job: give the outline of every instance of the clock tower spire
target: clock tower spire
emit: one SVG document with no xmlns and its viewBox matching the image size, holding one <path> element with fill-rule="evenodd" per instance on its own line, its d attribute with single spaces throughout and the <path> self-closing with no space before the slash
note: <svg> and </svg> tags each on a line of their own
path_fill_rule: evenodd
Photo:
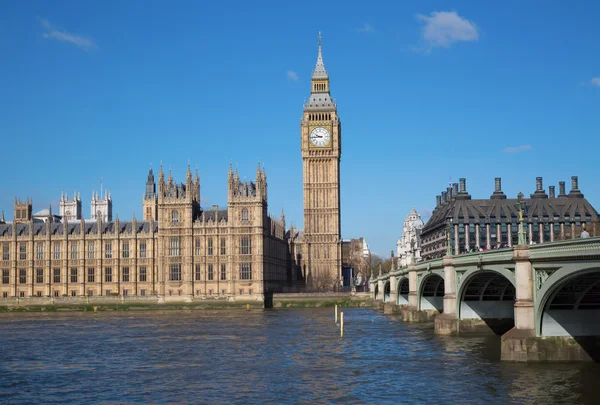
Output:
<svg viewBox="0 0 600 405">
<path fill-rule="evenodd" d="M 311 93 L 308 101 L 304 106 L 304 112 L 301 121 L 301 148 L 303 161 L 304 211 L 304 239 L 306 246 L 303 260 L 306 283 L 336 291 L 342 278 L 341 267 L 341 227 L 340 202 L 341 122 L 337 114 L 337 107 L 331 97 L 329 76 L 323 61 L 322 48 L 322 38 L 319 32 L 319 37 L 317 61 L 311 77 Z"/>
</svg>

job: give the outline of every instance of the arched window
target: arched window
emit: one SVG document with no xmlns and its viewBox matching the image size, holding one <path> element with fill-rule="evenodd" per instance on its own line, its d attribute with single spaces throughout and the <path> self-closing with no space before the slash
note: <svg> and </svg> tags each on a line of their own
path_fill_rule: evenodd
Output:
<svg viewBox="0 0 600 405">
<path fill-rule="evenodd" d="M 249 221 L 248 210 L 245 208 L 243 208 L 241 214 L 241 218 L 242 222 L 247 222 Z"/>
<path fill-rule="evenodd" d="M 172 212 L 172 223 L 175 224 L 179 222 L 179 215 L 178 211 L 174 210 Z"/>
</svg>

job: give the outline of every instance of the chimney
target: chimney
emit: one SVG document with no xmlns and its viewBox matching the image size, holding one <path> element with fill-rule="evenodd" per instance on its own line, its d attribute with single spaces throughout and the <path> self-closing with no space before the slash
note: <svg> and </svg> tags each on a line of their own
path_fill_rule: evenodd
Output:
<svg viewBox="0 0 600 405">
<path fill-rule="evenodd" d="M 458 193 L 458 183 L 454 183 L 452 184 L 453 192 L 453 196 L 456 196 Z"/>
<path fill-rule="evenodd" d="M 549 198 L 543 189 L 543 178 L 541 177 L 536 177 L 536 188 L 535 193 L 531 194 L 531 198 Z"/>
<path fill-rule="evenodd" d="M 496 176 L 495 181 L 494 192 L 490 198 L 493 199 L 506 199 L 506 195 L 502 192 L 501 185 L 501 178 Z"/>
<path fill-rule="evenodd" d="M 563 181 L 559 181 L 559 193 L 558 197 L 564 197 L 566 196 L 565 187 L 565 182 Z"/>
<path fill-rule="evenodd" d="M 447 197 L 449 200 L 452 199 L 453 195 L 453 192 L 452 187 L 447 187 L 446 191 L 447 193 Z"/>
<path fill-rule="evenodd" d="M 549 197 L 551 198 L 555 198 L 555 186 L 551 185 L 553 186 L 549 186 Z"/>
<path fill-rule="evenodd" d="M 440 206 L 441 204 L 441 195 L 437 195 L 436 198 L 436 208 Z"/>
<path fill-rule="evenodd" d="M 459 178 L 459 191 L 455 198 L 458 199 L 462 200 L 471 199 L 471 196 L 467 193 L 466 188 L 466 178 Z"/>
<path fill-rule="evenodd" d="M 583 194 L 580 191 L 578 187 L 578 178 L 577 176 L 573 176 L 572 175 L 571 180 L 572 187 L 568 197 L 583 198 Z"/>
<path fill-rule="evenodd" d="M 442 204 L 446 203 L 448 201 L 447 197 L 447 193 L 446 191 L 442 191 Z"/>
</svg>

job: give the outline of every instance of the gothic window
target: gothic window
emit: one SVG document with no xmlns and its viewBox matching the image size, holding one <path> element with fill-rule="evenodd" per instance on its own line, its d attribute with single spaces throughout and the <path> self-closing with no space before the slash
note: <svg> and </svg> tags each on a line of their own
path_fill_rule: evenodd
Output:
<svg viewBox="0 0 600 405">
<path fill-rule="evenodd" d="M 179 237 L 172 237 L 170 238 L 169 255 L 172 256 L 179 256 Z"/>
<path fill-rule="evenodd" d="M 222 255 L 226 255 L 226 240 L 225 238 L 221 238 L 220 243 L 221 245 L 220 250 L 221 248 L 220 254 Z"/>
<path fill-rule="evenodd" d="M 181 279 L 181 265 L 179 264 L 171 264 L 170 269 L 170 281 L 180 281 Z"/>
<path fill-rule="evenodd" d="M 54 246 L 54 258 L 55 260 L 59 260 L 60 258 L 60 243 L 55 243 Z"/>
<path fill-rule="evenodd" d="M 122 270 L 122 281 L 125 282 L 129 282 L 130 278 L 130 271 L 129 267 L 124 267 Z"/>
<path fill-rule="evenodd" d="M 139 248 L 140 250 L 139 254 L 140 258 L 146 258 L 147 254 L 146 247 L 146 242 L 140 242 Z"/>
<path fill-rule="evenodd" d="M 172 221 L 173 224 L 177 224 L 179 221 L 179 215 L 178 211 L 174 210 L 173 209 L 171 217 Z"/>
<path fill-rule="evenodd" d="M 87 282 L 90 283 L 94 283 L 95 281 L 95 277 L 94 268 L 88 268 L 87 278 Z"/>
<path fill-rule="evenodd" d="M 76 260 L 78 257 L 77 246 L 77 242 L 71 242 L 71 259 Z"/>
<path fill-rule="evenodd" d="M 10 259 L 10 245 L 7 243 L 6 242 L 3 246 L 3 255 L 2 260 L 4 260 L 6 261 Z"/>
<path fill-rule="evenodd" d="M 43 260 L 44 258 L 44 244 L 41 242 L 36 244 L 36 260 Z"/>
<path fill-rule="evenodd" d="M 252 268 L 251 263 L 244 263 L 240 264 L 240 279 L 245 280 L 251 280 L 252 278 Z"/>
<path fill-rule="evenodd" d="M 201 279 L 201 266 L 200 264 L 196 264 L 195 267 L 195 279 L 196 281 L 200 281 Z"/>
<path fill-rule="evenodd" d="M 142 282 L 146 282 L 147 280 L 147 270 L 145 266 L 141 266 L 139 270 L 139 281 Z"/>
<path fill-rule="evenodd" d="M 210 282 L 211 281 L 214 279 L 214 273 L 213 264 L 208 264 L 207 274 L 207 278 Z"/>
<path fill-rule="evenodd" d="M 60 283 L 61 277 L 60 272 L 60 268 L 54 268 L 53 271 L 53 282 L 56 283 Z"/>
<path fill-rule="evenodd" d="M 105 259 L 111 259 L 112 257 L 112 243 L 110 242 L 106 242 L 105 245 Z"/>
<path fill-rule="evenodd" d="M 19 247 L 20 251 L 20 255 L 19 256 L 20 260 L 26 260 L 27 258 L 27 247 L 26 243 L 21 243 Z"/>
<path fill-rule="evenodd" d="M 196 237 L 195 240 L 195 255 L 201 255 L 201 241 L 200 237 Z"/>
<path fill-rule="evenodd" d="M 243 236 L 241 239 L 240 254 L 247 255 L 252 254 L 251 249 L 251 240 L 249 236 Z"/>
<path fill-rule="evenodd" d="M 44 282 L 44 271 L 42 268 L 38 268 L 37 270 L 36 268 L 36 283 L 41 284 Z"/>
<path fill-rule="evenodd" d="M 125 258 L 129 258 L 130 254 L 129 247 L 129 242 L 123 242 L 122 249 L 122 257 Z"/>
<path fill-rule="evenodd" d="M 212 256 L 213 254 L 213 239 L 211 238 L 210 237 L 207 241 L 207 254 L 208 256 Z"/>
<path fill-rule="evenodd" d="M 70 278 L 70 282 L 73 283 L 77 283 L 77 268 L 71 268 Z"/>
<path fill-rule="evenodd" d="M 9 284 L 9 269 L 3 269 L 2 272 L 2 283 L 5 284 Z"/>
<path fill-rule="evenodd" d="M 222 263 L 224 264 L 221 264 L 221 275 L 220 279 L 222 280 L 226 280 L 226 264 Z"/>
<path fill-rule="evenodd" d="M 112 269 L 111 267 L 107 267 L 106 269 L 105 267 L 105 282 L 112 282 Z M 108 293 L 107 295 L 109 295 Z"/>
<path fill-rule="evenodd" d="M 245 208 L 243 208 L 241 214 L 241 220 L 243 223 L 247 223 L 249 220 L 248 210 Z"/>
<path fill-rule="evenodd" d="M 88 259 L 94 259 L 94 242 L 88 242 Z"/>
<path fill-rule="evenodd" d="M 26 282 L 26 269 L 20 269 L 19 272 L 19 283 L 21 284 L 25 284 Z"/>
</svg>

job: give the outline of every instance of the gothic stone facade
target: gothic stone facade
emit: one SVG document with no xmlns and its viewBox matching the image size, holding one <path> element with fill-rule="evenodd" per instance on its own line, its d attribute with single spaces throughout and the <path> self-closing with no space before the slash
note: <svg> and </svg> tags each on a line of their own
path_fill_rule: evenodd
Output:
<svg viewBox="0 0 600 405">
<path fill-rule="evenodd" d="M 198 172 L 193 180 L 189 166 L 185 183 L 175 184 L 170 173 L 166 182 L 161 168 L 158 183 L 158 192 L 153 195 L 157 209 L 157 217 L 142 221 L 120 222 L 117 216 L 114 222 L 77 220 L 60 223 L 35 221 L 31 216 L 31 202 L 18 204 L 19 218 L 11 223 L 0 223 L 0 293 L 3 298 L 41 296 L 152 295 L 186 299 L 213 297 L 224 297 L 229 299 L 262 298 L 264 294 L 281 290 L 290 280 L 288 248 L 285 232 L 285 219 L 275 220 L 267 214 L 267 183 L 265 171 L 258 168 L 255 182 L 241 182 L 238 175 L 230 169 L 228 179 L 228 208 L 221 210 L 217 207 L 207 210 L 200 209 L 200 186 Z M 147 206 L 147 194 L 143 206 Z M 148 180 L 154 182 L 153 175 Z"/>
</svg>

